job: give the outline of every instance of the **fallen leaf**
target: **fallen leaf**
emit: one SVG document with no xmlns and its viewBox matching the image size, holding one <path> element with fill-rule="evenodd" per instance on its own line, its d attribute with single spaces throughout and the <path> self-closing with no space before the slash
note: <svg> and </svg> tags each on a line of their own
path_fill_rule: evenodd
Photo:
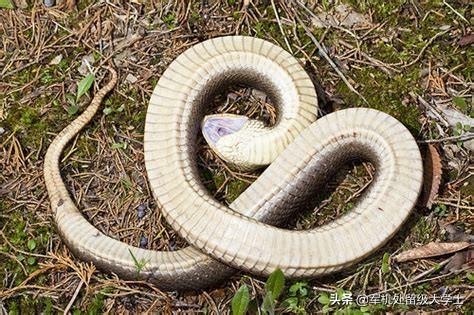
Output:
<svg viewBox="0 0 474 315">
<path fill-rule="evenodd" d="M 133 84 L 134 83 L 138 80 L 137 77 L 136 77 L 130 73 L 128 74 L 127 75 L 125 80 Z"/>
<path fill-rule="evenodd" d="M 433 202 L 435 197 L 438 192 L 441 180 L 442 174 L 442 170 L 441 159 L 437 150 L 435 146 L 431 144 L 428 144 L 425 154 L 424 158 L 423 175 L 424 179 L 423 184 L 423 190 L 422 196 L 419 200 L 419 206 L 424 207 L 431 209 Z"/>
<path fill-rule="evenodd" d="M 394 257 L 395 262 L 403 262 L 413 260 L 439 256 L 457 252 L 466 248 L 472 245 L 468 242 L 460 242 L 446 243 L 448 242 L 441 243 L 431 242 L 427 244 L 420 247 L 408 250 L 401 253 Z"/>
<path fill-rule="evenodd" d="M 474 236 L 469 234 L 465 233 L 461 227 L 456 226 L 453 224 L 449 224 L 445 226 L 444 225 L 444 229 L 447 233 L 447 240 L 451 242 L 474 242 Z"/>
<path fill-rule="evenodd" d="M 436 107 L 441 113 L 448 123 L 452 128 L 456 128 L 459 123 L 460 123 L 464 126 L 474 126 L 474 118 L 472 118 L 464 114 L 458 110 L 453 108 L 448 107 L 445 105 L 437 103 L 435 103 Z"/>
<path fill-rule="evenodd" d="M 459 271 L 465 269 L 472 270 L 474 267 L 474 249 L 467 249 L 469 250 L 464 250 L 459 252 L 455 254 L 446 266 L 444 267 L 443 272 L 445 273 L 450 272 L 454 272 Z"/>
<path fill-rule="evenodd" d="M 51 60 L 49 64 L 52 65 L 57 65 L 61 62 L 63 57 L 62 54 L 60 54 L 58 55 Z"/>
<path fill-rule="evenodd" d="M 322 28 L 325 27 L 337 27 L 341 26 L 350 28 L 355 27 L 363 26 L 367 26 L 371 24 L 365 16 L 355 11 L 350 5 L 341 4 L 336 6 L 332 12 L 323 12 L 312 18 L 312 22 L 314 26 Z"/>
<path fill-rule="evenodd" d="M 462 37 L 461 38 L 458 42 L 459 47 L 460 46 L 464 46 L 469 45 L 473 43 L 474 43 L 474 34 L 469 34 Z"/>
<path fill-rule="evenodd" d="M 85 76 L 89 74 L 90 73 L 89 68 L 89 66 L 94 64 L 95 60 L 94 56 L 91 52 L 91 54 L 84 56 L 81 61 L 81 65 L 79 66 L 78 71 L 81 75 Z"/>
</svg>

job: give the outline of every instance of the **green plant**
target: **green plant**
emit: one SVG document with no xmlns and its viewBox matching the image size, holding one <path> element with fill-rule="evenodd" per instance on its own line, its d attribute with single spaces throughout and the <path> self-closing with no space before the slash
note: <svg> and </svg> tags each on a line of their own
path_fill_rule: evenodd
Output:
<svg viewBox="0 0 474 315">
<path fill-rule="evenodd" d="M 113 143 L 111 147 L 113 149 L 126 149 L 127 147 L 127 143 L 125 142 L 120 142 L 116 143 Z"/>
<path fill-rule="evenodd" d="M 248 307 L 250 299 L 249 298 L 249 292 L 248 288 L 244 283 L 237 291 L 231 302 L 232 312 L 233 315 L 242 315 L 246 314 Z"/>
<path fill-rule="evenodd" d="M 382 265 L 381 269 L 383 274 L 385 274 L 389 272 L 390 270 L 390 263 L 389 259 L 390 257 L 389 253 L 384 253 L 382 260 Z"/>
<path fill-rule="evenodd" d="M 163 22 L 167 25 L 168 29 L 172 29 L 174 28 L 175 20 L 176 19 L 174 14 L 172 13 L 170 13 L 164 17 L 163 18 Z"/>
<path fill-rule="evenodd" d="M 139 261 L 135 256 L 129 248 L 129 252 L 134 262 L 137 274 L 138 275 L 148 262 L 143 259 L 143 258 Z"/>
<path fill-rule="evenodd" d="M 464 98 L 460 97 L 453 97 L 452 101 L 454 105 L 463 111 L 466 112 L 468 111 L 468 107 L 467 103 Z"/>
<path fill-rule="evenodd" d="M 67 94 L 66 97 L 67 102 L 69 103 L 69 107 L 67 109 L 68 114 L 71 116 L 75 115 L 78 111 L 79 107 L 78 108 L 77 103 L 81 96 L 83 96 L 91 87 L 94 81 L 94 76 L 93 74 L 89 74 L 89 75 L 85 77 L 78 83 L 76 95 L 75 97 L 71 94 Z"/>
<path fill-rule="evenodd" d="M 0 0 L 0 8 L 9 9 L 13 9 L 14 7 L 11 1 L 9 0 Z"/>
<path fill-rule="evenodd" d="M 265 284 L 265 295 L 262 302 L 260 308 L 261 314 L 267 314 L 271 315 L 275 314 L 275 307 L 277 303 L 277 299 L 281 294 L 284 288 L 285 284 L 285 280 L 283 272 L 278 268 L 273 272 L 271 273 L 267 280 Z M 256 299 L 250 300 L 248 288 L 244 283 L 237 291 L 235 295 L 232 300 L 232 314 L 245 314 L 249 308 L 250 305 L 254 310 L 258 310 L 258 303 Z"/>
<path fill-rule="evenodd" d="M 282 306 L 284 306 L 287 311 L 296 313 L 301 314 L 306 314 L 305 307 L 308 300 L 308 286 L 306 282 L 297 282 L 290 286 L 287 296 L 289 296 L 282 302 Z"/>
<path fill-rule="evenodd" d="M 281 294 L 283 290 L 285 284 L 285 280 L 283 272 L 278 268 L 272 273 L 267 280 L 265 285 L 265 289 L 266 293 L 261 307 L 262 312 L 268 314 L 275 314 L 275 306 L 276 300 Z"/>
<path fill-rule="evenodd" d="M 113 113 L 119 113 L 123 112 L 123 111 L 125 107 L 123 104 L 121 106 L 115 109 L 111 107 L 105 107 L 103 111 L 103 112 L 105 115 L 109 115 Z"/>
<path fill-rule="evenodd" d="M 446 205 L 442 204 L 438 204 L 440 205 L 436 205 L 434 209 L 434 213 L 439 217 L 446 217 L 447 215 L 447 209 Z"/>
</svg>

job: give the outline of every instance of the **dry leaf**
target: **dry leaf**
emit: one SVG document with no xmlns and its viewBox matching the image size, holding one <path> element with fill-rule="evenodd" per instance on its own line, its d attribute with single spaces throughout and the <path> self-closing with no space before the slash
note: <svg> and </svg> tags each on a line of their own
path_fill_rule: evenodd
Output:
<svg viewBox="0 0 474 315">
<path fill-rule="evenodd" d="M 354 10 L 350 5 L 341 4 L 336 6 L 332 12 L 323 12 L 312 18 L 313 25 L 320 28 L 327 27 L 336 27 L 341 26 L 350 28 L 355 27 L 367 26 L 371 24 L 370 23 L 366 16 L 354 11 Z"/>
<path fill-rule="evenodd" d="M 462 228 L 453 224 L 449 224 L 445 226 L 444 225 L 444 229 L 447 233 L 447 240 L 450 242 L 473 242 L 474 244 L 474 236 L 466 233 L 464 231 Z"/>
<path fill-rule="evenodd" d="M 435 197 L 438 192 L 441 180 L 442 174 L 442 169 L 441 160 L 438 151 L 434 145 L 428 144 L 425 154 L 424 160 L 423 173 L 424 171 L 423 178 L 424 176 L 422 195 L 418 202 L 419 206 L 424 207 L 431 209 L 433 202 Z"/>
<path fill-rule="evenodd" d="M 464 250 L 455 254 L 449 262 L 444 268 L 443 271 L 446 272 L 454 272 L 459 271 L 465 269 L 472 270 L 474 267 L 474 249 L 467 249 L 469 250 Z"/>
<path fill-rule="evenodd" d="M 394 257 L 395 262 L 402 262 L 419 259 L 438 256 L 444 255 L 456 252 L 464 249 L 470 246 L 469 242 L 440 243 L 439 243 L 431 242 L 427 244 L 417 248 L 405 251 Z"/>
<path fill-rule="evenodd" d="M 469 45 L 473 43 L 474 43 L 474 34 L 469 34 L 464 36 L 458 41 L 458 45 L 460 46 L 464 46 Z"/>
</svg>

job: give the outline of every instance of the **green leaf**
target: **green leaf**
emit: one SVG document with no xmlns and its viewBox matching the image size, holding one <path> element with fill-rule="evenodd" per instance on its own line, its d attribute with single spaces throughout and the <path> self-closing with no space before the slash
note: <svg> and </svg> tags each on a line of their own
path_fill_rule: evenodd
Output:
<svg viewBox="0 0 474 315">
<path fill-rule="evenodd" d="M 14 9 L 13 3 L 9 0 L 0 0 L 0 8 L 9 9 Z"/>
<path fill-rule="evenodd" d="M 467 279 L 471 282 L 474 283 L 474 274 L 472 273 L 468 273 L 467 275 Z"/>
<path fill-rule="evenodd" d="M 292 293 L 294 295 L 298 293 L 302 296 L 306 296 L 307 294 L 307 287 L 306 289 L 307 283 L 305 282 L 297 282 L 291 286 L 289 290 L 291 294 Z"/>
<path fill-rule="evenodd" d="M 464 98 L 460 97 L 453 97 L 452 101 L 455 106 L 464 111 L 467 111 L 467 103 Z"/>
<path fill-rule="evenodd" d="M 89 90 L 92 85 L 94 81 L 94 76 L 93 74 L 89 74 L 89 75 L 82 79 L 79 83 L 77 88 L 76 101 Z"/>
<path fill-rule="evenodd" d="M 288 305 L 289 308 L 296 308 L 298 305 L 298 298 L 296 297 L 290 297 L 286 299 L 285 299 L 282 304 L 284 304 Z"/>
<path fill-rule="evenodd" d="M 127 147 L 127 143 L 123 142 L 118 142 L 120 143 L 113 143 L 111 147 L 113 149 L 126 149 Z"/>
<path fill-rule="evenodd" d="M 324 305 L 322 309 L 323 314 L 329 313 L 330 307 L 329 305 Z"/>
<path fill-rule="evenodd" d="M 381 269 L 383 274 L 385 274 L 389 272 L 390 268 L 389 261 L 390 255 L 387 253 L 386 252 L 383 256 L 382 261 L 382 269 Z"/>
<path fill-rule="evenodd" d="M 35 240 L 31 239 L 29 241 L 28 239 L 27 245 L 30 251 L 32 251 L 36 248 L 36 244 Z"/>
<path fill-rule="evenodd" d="M 267 291 L 262 304 L 262 310 L 264 314 L 274 315 L 275 313 L 275 309 L 274 296 L 271 290 L 269 291 Z"/>
<path fill-rule="evenodd" d="M 30 257 L 27 259 L 27 263 L 30 265 L 32 265 L 36 264 L 36 259 L 34 257 Z"/>
<path fill-rule="evenodd" d="M 69 93 L 65 96 L 67 102 L 71 105 L 75 105 L 76 103 L 76 101 L 73 95 Z"/>
<path fill-rule="evenodd" d="M 125 107 L 122 103 L 122 105 L 120 107 L 115 110 L 115 111 L 119 113 L 123 112 L 123 111 Z"/>
<path fill-rule="evenodd" d="M 265 288 L 267 292 L 271 291 L 272 292 L 273 300 L 277 299 L 280 295 L 283 289 L 285 284 L 285 280 L 283 272 L 278 268 L 273 272 L 272 272 L 266 282 L 265 287 Z"/>
<path fill-rule="evenodd" d="M 232 314 L 235 315 L 244 315 L 247 311 L 248 306 L 249 302 L 249 292 L 248 288 L 244 283 L 238 290 L 233 298 L 231 303 L 232 307 Z"/>
<path fill-rule="evenodd" d="M 330 304 L 330 300 L 329 296 L 325 293 L 321 293 L 319 296 L 318 301 L 319 303 L 324 305 L 328 305 Z"/>
<path fill-rule="evenodd" d="M 345 292 L 344 289 L 340 288 L 337 288 L 336 292 L 337 294 L 338 299 L 342 299 Z"/>
<path fill-rule="evenodd" d="M 78 106 L 74 105 L 72 105 L 68 107 L 67 110 L 68 114 L 71 116 L 75 115 L 78 111 L 79 107 L 78 109 Z"/>
<path fill-rule="evenodd" d="M 109 107 L 107 107 L 103 109 L 103 113 L 106 115 L 108 115 L 112 113 L 113 111 L 113 109 Z"/>
<path fill-rule="evenodd" d="M 137 259 L 130 249 L 128 249 L 131 256 L 135 265 L 136 270 L 137 274 L 138 275 L 145 266 L 148 263 L 143 259 L 142 258 L 139 262 Z"/>
</svg>

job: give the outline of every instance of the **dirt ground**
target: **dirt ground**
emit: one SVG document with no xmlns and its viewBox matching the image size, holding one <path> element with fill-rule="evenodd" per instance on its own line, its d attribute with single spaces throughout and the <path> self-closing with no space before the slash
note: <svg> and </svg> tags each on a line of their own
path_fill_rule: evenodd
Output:
<svg viewBox="0 0 474 315">
<path fill-rule="evenodd" d="M 56 233 L 42 174 L 44 154 L 51 140 L 87 106 L 97 89 L 105 83 L 103 66 L 112 62 L 119 73 L 119 83 L 104 101 L 101 111 L 67 148 L 61 166 L 64 181 L 78 206 L 89 221 L 107 235 L 132 245 L 155 250 L 173 250 L 186 245 L 163 220 L 149 189 L 143 158 L 143 131 L 147 105 L 157 80 L 174 58 L 194 44 L 217 36 L 239 34 L 264 38 L 288 50 L 299 60 L 315 82 L 322 114 L 349 107 L 372 107 L 393 115 L 409 128 L 424 153 L 426 192 L 404 226 L 383 248 L 352 268 L 326 277 L 305 281 L 287 281 L 280 296 L 273 303 L 274 312 L 303 313 L 332 312 L 361 314 L 429 310 L 468 313 L 473 311 L 474 278 L 472 240 L 474 175 L 473 97 L 473 5 L 468 1 L 393 0 L 331 1 L 226 0 L 212 1 L 66 1 L 54 8 L 46 8 L 41 1 L 18 1 L 16 9 L 0 9 L 0 313 L 23 314 L 70 312 L 75 314 L 160 312 L 230 313 L 233 297 L 241 286 L 249 288 L 249 312 L 262 314 L 266 280 L 240 272 L 217 288 L 194 292 L 164 292 L 144 281 L 125 281 L 74 258 Z M 318 205 L 299 214 L 288 228 L 304 229 L 321 225 L 350 211 L 371 180 L 374 170 L 370 164 L 356 161 L 337 174 L 326 190 L 317 195 Z M 230 204 L 259 174 L 231 171 L 201 141 L 198 159 L 203 181 L 219 201 Z M 272 123 L 277 115 L 266 96 L 250 87 L 233 86 L 215 97 L 209 112 L 229 112 L 245 114 Z M 429 246 L 415 252 L 420 258 L 405 262 L 397 262 L 395 256 L 430 243 L 444 243 L 444 248 Z M 78 84 L 92 72 L 96 75 L 90 90 L 78 98 Z M 370 295 L 375 299 L 368 305 L 357 305 L 356 297 Z M 386 304 L 380 297 L 405 297 L 405 302 Z M 333 302 L 335 297 L 351 297 L 352 303 Z M 423 302 L 423 295 L 433 303 Z"/>
</svg>

